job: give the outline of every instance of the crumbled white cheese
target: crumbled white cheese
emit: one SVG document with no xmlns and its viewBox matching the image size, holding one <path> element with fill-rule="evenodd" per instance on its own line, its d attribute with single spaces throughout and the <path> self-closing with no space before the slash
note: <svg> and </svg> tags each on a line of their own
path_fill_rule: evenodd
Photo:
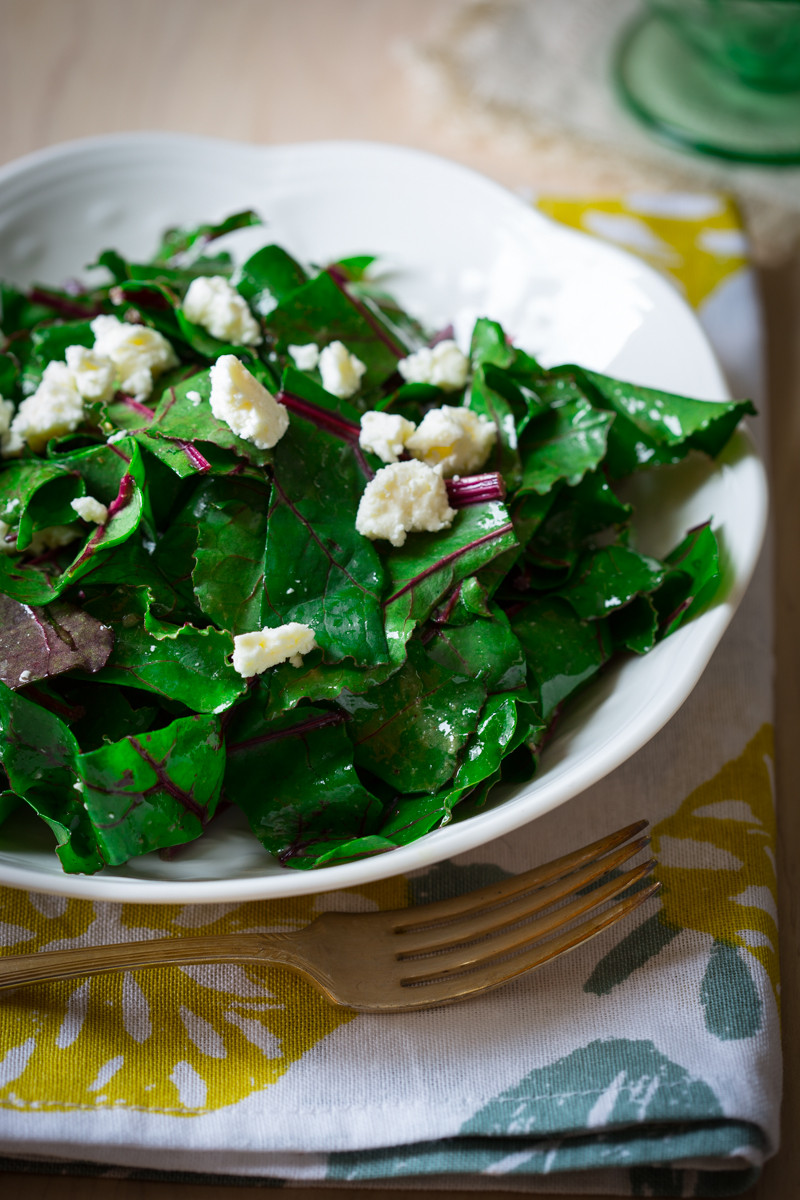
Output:
<svg viewBox="0 0 800 1200">
<path fill-rule="evenodd" d="M 10 446 L 11 440 L 9 432 L 11 422 L 14 412 L 14 403 L 10 400 L 6 400 L 0 397 L 0 452 L 5 454 Z"/>
<path fill-rule="evenodd" d="M 422 462 L 411 460 L 392 464 L 380 469 L 368 484 L 361 498 L 356 518 L 356 531 L 371 539 L 387 539 L 396 547 L 404 545 L 408 531 L 437 531 L 450 526 L 456 513 L 449 505 L 445 481 L 439 473 Z"/>
<path fill-rule="evenodd" d="M 476 471 L 485 464 L 497 436 L 496 424 L 482 415 L 478 416 L 468 408 L 444 406 L 428 412 L 406 444 L 407 451 L 416 458 L 437 469 L 445 476 L 456 474 L 468 474 Z"/>
<path fill-rule="evenodd" d="M 395 463 L 404 450 L 407 440 L 414 432 L 416 427 L 413 422 L 398 414 L 376 411 L 367 411 L 361 418 L 361 428 L 359 438 L 359 444 L 364 450 L 374 453 L 386 463 Z"/>
<path fill-rule="evenodd" d="M 116 368 L 111 359 L 85 346 L 73 345 L 66 348 L 66 362 L 72 372 L 75 385 L 78 391 L 84 399 L 106 402 L 111 399 L 116 388 Z"/>
<path fill-rule="evenodd" d="M 30 543 L 25 549 L 24 553 L 34 556 L 39 556 L 52 549 L 57 549 L 67 545 L 79 538 L 82 534 L 73 527 L 68 525 L 55 525 L 40 530 L 34 533 Z"/>
<path fill-rule="evenodd" d="M 222 355 L 210 369 L 211 388 L 210 404 L 213 415 L 228 425 L 235 435 L 251 442 L 259 449 L 271 448 L 281 439 L 289 424 L 288 412 L 234 355 Z"/>
<path fill-rule="evenodd" d="M 72 508 L 83 520 L 104 526 L 108 518 L 108 507 L 94 497 L 87 495 L 73 499 L 70 503 Z"/>
<path fill-rule="evenodd" d="M 366 366 L 354 355 L 349 352 L 341 341 L 333 341 L 320 352 L 319 367 L 323 387 L 332 394 L 340 398 L 348 398 L 358 391 L 362 377 L 366 371 Z"/>
<path fill-rule="evenodd" d="M 16 540 L 16 530 L 0 518 L 0 553 L 12 554 L 17 553 Z"/>
<path fill-rule="evenodd" d="M 186 393 L 186 397 L 195 408 L 200 405 L 202 401 L 202 396 L 197 390 L 188 390 Z"/>
<path fill-rule="evenodd" d="M 25 670 L 21 671 L 18 677 L 18 682 L 23 685 L 27 684 L 30 680 L 32 676 L 32 672 L 28 669 L 23 669 Z"/>
<path fill-rule="evenodd" d="M 166 370 L 178 365 L 178 359 L 169 341 L 157 331 L 146 326 L 123 322 L 111 315 L 99 315 L 90 324 L 95 337 L 94 350 L 97 354 L 109 358 L 115 365 L 117 387 L 139 401 L 146 399 L 152 391 L 154 377 Z"/>
<path fill-rule="evenodd" d="M 79 793 L 83 793 L 85 785 L 83 781 L 79 779 L 74 782 L 72 786 L 74 790 L 78 791 Z"/>
<path fill-rule="evenodd" d="M 5 452 L 9 454 L 20 452 L 25 442 L 35 451 L 42 451 L 50 438 L 71 432 L 79 425 L 83 417 L 83 399 L 77 389 L 70 369 L 65 362 L 52 361 L 46 366 L 40 385 L 33 394 L 22 401 L 10 425 Z"/>
<path fill-rule="evenodd" d="M 302 656 L 316 648 L 314 632 L 309 626 L 294 621 L 275 628 L 269 628 L 234 636 L 233 668 L 245 678 L 261 673 L 271 667 L 286 661 L 295 666 L 302 666 Z"/>
<path fill-rule="evenodd" d="M 315 369 L 318 364 L 320 356 L 320 350 L 318 345 L 312 342 L 300 345 L 289 345 L 288 350 L 298 370 L 309 371 Z"/>
<path fill-rule="evenodd" d="M 0 436 L 4 435 L 8 432 L 14 411 L 14 403 L 10 400 L 6 400 L 0 397 Z"/>
<path fill-rule="evenodd" d="M 407 382 L 432 384 L 446 391 L 458 390 L 464 387 L 467 381 L 469 366 L 469 361 L 453 340 L 446 338 L 432 347 L 424 347 L 398 362 L 398 371 Z"/>
<path fill-rule="evenodd" d="M 222 276 L 199 276 L 192 281 L 185 296 L 182 307 L 184 314 L 188 320 L 205 328 L 212 336 L 235 345 L 256 345 L 263 341 L 260 328 L 243 296 Z"/>
</svg>

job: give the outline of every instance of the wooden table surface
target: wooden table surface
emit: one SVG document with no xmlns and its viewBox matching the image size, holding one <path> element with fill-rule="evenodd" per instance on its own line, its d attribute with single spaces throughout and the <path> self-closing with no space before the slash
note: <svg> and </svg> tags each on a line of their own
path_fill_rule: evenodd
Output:
<svg viewBox="0 0 800 1200">
<path fill-rule="evenodd" d="M 513 133 L 498 138 L 477 115 L 441 100 L 422 71 L 410 63 L 412 48 L 431 39 L 463 4 L 462 0 L 135 0 L 0 0 L 0 163 L 62 140 L 125 130 L 171 130 L 268 143 L 335 138 L 370 139 L 412 145 L 461 161 L 512 187 L 531 186 L 540 191 L 607 192 L 628 187 L 637 170 L 610 157 L 600 162 L 562 145 Z M 800 1195 L 800 1153 L 798 1149 L 800 1010 L 798 942 L 800 838 L 800 737 L 800 658 L 800 547 L 796 476 L 800 452 L 800 250 L 790 262 L 762 271 L 770 371 L 772 507 L 776 540 L 777 689 L 776 694 L 777 783 L 780 833 L 779 869 L 785 1060 L 784 1145 L 747 1196 L 752 1200 L 796 1200 Z M 3 1176 L 4 1194 L 42 1200 L 230 1200 L 243 1195 L 239 1188 L 9 1174 Z M 292 1189 L 298 1200 L 319 1200 L 322 1188 Z M 398 1198 L 420 1194 L 391 1190 Z"/>
</svg>

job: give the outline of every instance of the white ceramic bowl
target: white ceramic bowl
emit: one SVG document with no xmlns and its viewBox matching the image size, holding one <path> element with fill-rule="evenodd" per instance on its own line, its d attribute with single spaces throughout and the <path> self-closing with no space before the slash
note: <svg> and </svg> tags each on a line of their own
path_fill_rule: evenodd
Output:
<svg viewBox="0 0 800 1200">
<path fill-rule="evenodd" d="M 551 223 L 505 189 L 459 166 L 407 148 L 348 142 L 261 147 L 175 135 L 135 134 L 69 144 L 31 156 L 0 170 L 0 276 L 22 283 L 59 281 L 80 274 L 102 249 L 113 246 L 134 257 L 150 255 L 164 227 L 214 219 L 248 206 L 262 214 L 268 225 L 236 236 L 242 255 L 271 239 L 312 263 L 366 251 L 380 254 L 392 290 L 409 309 L 435 328 L 452 322 L 464 342 L 477 314 L 499 319 L 517 343 L 548 364 L 571 361 L 630 380 L 712 400 L 728 396 L 725 383 L 699 322 L 671 285 L 645 264 L 619 250 Z M 723 532 L 729 570 L 726 592 L 711 608 L 643 657 L 625 661 L 588 688 L 561 721 L 533 780 L 505 791 L 486 812 L 446 826 L 386 855 L 309 872 L 279 868 L 235 815 L 215 823 L 214 831 L 167 864 L 153 853 L 92 877 L 63 875 L 48 831 L 15 833 L 0 827 L 0 883 L 73 896 L 135 902 L 218 902 L 293 895 L 350 886 L 418 868 L 470 849 L 523 825 L 599 780 L 645 744 L 682 704 L 701 675 L 745 590 L 762 541 L 767 506 L 764 470 L 747 434 L 740 430 L 717 464 L 687 463 L 638 480 L 640 546 L 655 553 L 667 551 L 694 525 L 712 516 Z"/>
</svg>

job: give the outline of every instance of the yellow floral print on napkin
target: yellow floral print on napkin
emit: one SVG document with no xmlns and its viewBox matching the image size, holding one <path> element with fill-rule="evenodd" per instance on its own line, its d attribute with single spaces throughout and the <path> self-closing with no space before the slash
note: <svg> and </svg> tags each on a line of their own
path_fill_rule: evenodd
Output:
<svg viewBox="0 0 800 1200">
<path fill-rule="evenodd" d="M 652 196 L 641 194 L 618 198 L 576 199 L 540 197 L 535 204 L 543 212 L 562 223 L 612 242 L 644 259 L 673 278 L 693 308 L 699 308 L 720 284 L 747 265 L 746 244 L 738 211 L 733 201 L 723 196 L 671 194 Z"/>
<path fill-rule="evenodd" d="M 763 965 L 778 1001 L 779 982 L 776 875 L 775 871 L 776 829 L 772 781 L 773 733 L 771 725 L 765 725 L 737 758 L 728 762 L 717 774 L 694 790 L 673 814 L 652 828 L 652 845 L 658 864 L 655 874 L 662 881 L 663 916 L 675 928 L 697 930 L 749 953 Z"/>
<path fill-rule="evenodd" d="M 0 1105 L 19 1109 L 59 1111 L 116 1106 L 188 1117 L 232 1104 L 270 1085 L 327 1034 L 356 1015 L 329 1005 L 309 984 L 285 970 L 233 965 L 208 966 L 125 972 L 26 988 L 5 995 L 0 1010 Z M 307 924 L 330 903 L 326 894 L 283 901 L 189 907 L 99 904 L 0 888 L 0 917 L 7 954 L 160 937 L 294 928 Z M 337 894 L 336 906 L 366 911 L 406 905 L 409 896 L 404 878 L 398 878 Z"/>
</svg>

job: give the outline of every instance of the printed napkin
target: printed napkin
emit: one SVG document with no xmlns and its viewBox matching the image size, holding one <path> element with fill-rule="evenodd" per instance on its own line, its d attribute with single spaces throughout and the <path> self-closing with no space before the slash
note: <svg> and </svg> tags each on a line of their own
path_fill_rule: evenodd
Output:
<svg viewBox="0 0 800 1200">
<path fill-rule="evenodd" d="M 726 1196 L 748 1188 L 777 1146 L 780 1069 L 771 715 L 771 605 L 768 566 L 763 559 L 744 601 L 701 681 L 679 713 L 647 746 L 603 782 L 513 835 L 407 878 L 283 902 L 160 907 L 96 903 L 0 888 L 0 945 L 6 954 L 160 936 L 301 927 L 322 911 L 397 907 L 459 893 L 559 855 L 640 817 L 649 817 L 663 892 L 616 927 L 573 953 L 491 994 L 453 1007 L 398 1016 L 357 1015 L 331 1007 L 306 984 L 284 972 L 221 966 L 132 972 L 29 988 L 0 996 L 0 1154 L 5 1168 L 279 1183 L 334 1183 L 630 1195 Z M 641 253 L 672 276 L 701 317 L 738 395 L 752 395 L 762 407 L 758 305 L 735 210 L 718 196 L 637 196 L 622 200 L 538 201 L 544 212 Z"/>
</svg>

